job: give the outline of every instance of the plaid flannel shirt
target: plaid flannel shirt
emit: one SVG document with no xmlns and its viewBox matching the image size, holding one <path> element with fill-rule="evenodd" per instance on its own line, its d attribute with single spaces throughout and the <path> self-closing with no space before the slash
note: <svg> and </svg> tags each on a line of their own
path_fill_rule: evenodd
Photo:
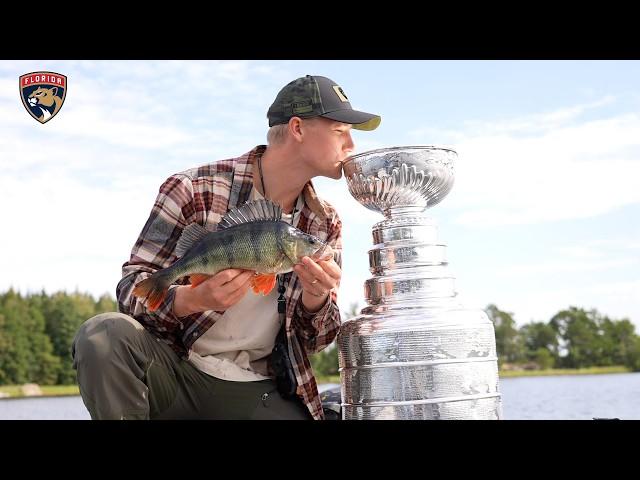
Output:
<svg viewBox="0 0 640 480">
<path fill-rule="evenodd" d="M 192 223 L 197 223 L 212 231 L 216 230 L 218 223 L 229 209 L 243 204 L 248 200 L 253 184 L 253 168 L 257 159 L 267 149 L 263 144 L 240 157 L 222 160 L 172 175 L 162 184 L 150 215 L 132 250 L 129 261 L 123 264 L 122 271 L 123 277 L 118 284 L 116 294 L 120 311 L 133 317 L 143 324 L 145 328 L 165 342 L 183 359 L 187 359 L 191 347 L 221 316 L 223 312 L 207 311 L 177 318 L 172 312 L 176 286 L 189 284 L 188 276 L 178 279 L 170 288 L 166 299 L 155 312 L 148 311 L 143 301 L 132 294 L 134 286 L 158 270 L 169 266 L 177 260 L 174 250 L 184 228 Z M 288 281 L 286 292 L 286 330 L 289 342 L 289 350 L 298 384 L 298 395 L 307 406 L 314 419 L 324 418 L 316 381 L 307 355 L 323 350 L 332 343 L 339 330 L 341 321 L 336 292 L 332 291 L 323 307 L 315 314 L 307 314 L 302 307 L 302 287 L 295 273 L 285 274 Z M 341 266 L 341 222 L 335 210 L 331 205 L 317 197 L 310 180 L 303 189 L 304 203 L 297 228 L 328 242 L 336 253 L 336 262 Z"/>
</svg>

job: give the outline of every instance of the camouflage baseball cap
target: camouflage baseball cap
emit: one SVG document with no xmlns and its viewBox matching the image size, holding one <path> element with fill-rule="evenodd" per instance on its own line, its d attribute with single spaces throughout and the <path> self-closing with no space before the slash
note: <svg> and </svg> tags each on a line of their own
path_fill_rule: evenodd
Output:
<svg viewBox="0 0 640 480">
<path fill-rule="evenodd" d="M 302 118 L 309 118 L 319 116 L 345 123 L 352 124 L 352 128 L 359 130 L 373 130 L 378 127 L 381 121 L 381 116 L 359 111 L 353 109 L 345 93 L 337 83 L 326 77 L 306 75 L 291 82 L 281 89 L 267 113 L 270 127 L 275 125 L 288 123 L 289 119 L 295 116 Z"/>
</svg>

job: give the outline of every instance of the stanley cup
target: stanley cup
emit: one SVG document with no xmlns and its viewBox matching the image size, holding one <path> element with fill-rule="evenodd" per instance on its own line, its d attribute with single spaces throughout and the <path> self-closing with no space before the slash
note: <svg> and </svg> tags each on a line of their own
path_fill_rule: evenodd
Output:
<svg viewBox="0 0 640 480">
<path fill-rule="evenodd" d="M 368 253 L 372 277 L 365 282 L 365 297 L 367 305 L 358 316 L 343 323 L 338 339 L 343 419 L 501 419 L 502 413 L 494 327 L 483 310 L 465 309 L 456 298 L 454 278 L 449 271 L 445 245 L 439 242 L 437 224 L 424 211 L 442 201 L 452 188 L 454 180 L 454 163 L 458 155 L 454 150 L 429 146 L 410 146 L 377 149 L 349 157 L 343 166 L 350 193 L 362 205 L 384 215 L 385 219 L 373 225 L 373 247 Z"/>
</svg>

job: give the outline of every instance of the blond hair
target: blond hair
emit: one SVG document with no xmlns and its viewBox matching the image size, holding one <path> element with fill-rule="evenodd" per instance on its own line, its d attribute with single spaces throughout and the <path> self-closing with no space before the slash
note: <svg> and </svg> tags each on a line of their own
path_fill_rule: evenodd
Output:
<svg viewBox="0 0 640 480">
<path fill-rule="evenodd" d="M 267 141 L 269 145 L 279 144 L 283 142 L 286 136 L 288 127 L 288 123 L 286 124 L 280 124 L 270 127 L 267 133 Z M 310 123 L 318 121 L 320 117 L 317 116 L 315 117 L 300 119 L 304 122 Z"/>
<path fill-rule="evenodd" d="M 282 143 L 286 135 L 287 127 L 288 129 L 288 124 L 281 124 L 270 127 L 267 133 L 267 141 L 269 145 L 279 144 Z"/>
</svg>

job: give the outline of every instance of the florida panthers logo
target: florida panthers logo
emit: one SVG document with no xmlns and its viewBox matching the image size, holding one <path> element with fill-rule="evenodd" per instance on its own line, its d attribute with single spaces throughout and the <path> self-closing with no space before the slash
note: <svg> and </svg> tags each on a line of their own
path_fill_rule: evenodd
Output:
<svg viewBox="0 0 640 480">
<path fill-rule="evenodd" d="M 20 91 L 23 104 L 32 117 L 41 123 L 45 123 L 53 118 L 60 110 L 65 100 L 67 88 L 67 77 L 58 73 L 50 72 L 34 72 L 20 76 Z"/>
</svg>

